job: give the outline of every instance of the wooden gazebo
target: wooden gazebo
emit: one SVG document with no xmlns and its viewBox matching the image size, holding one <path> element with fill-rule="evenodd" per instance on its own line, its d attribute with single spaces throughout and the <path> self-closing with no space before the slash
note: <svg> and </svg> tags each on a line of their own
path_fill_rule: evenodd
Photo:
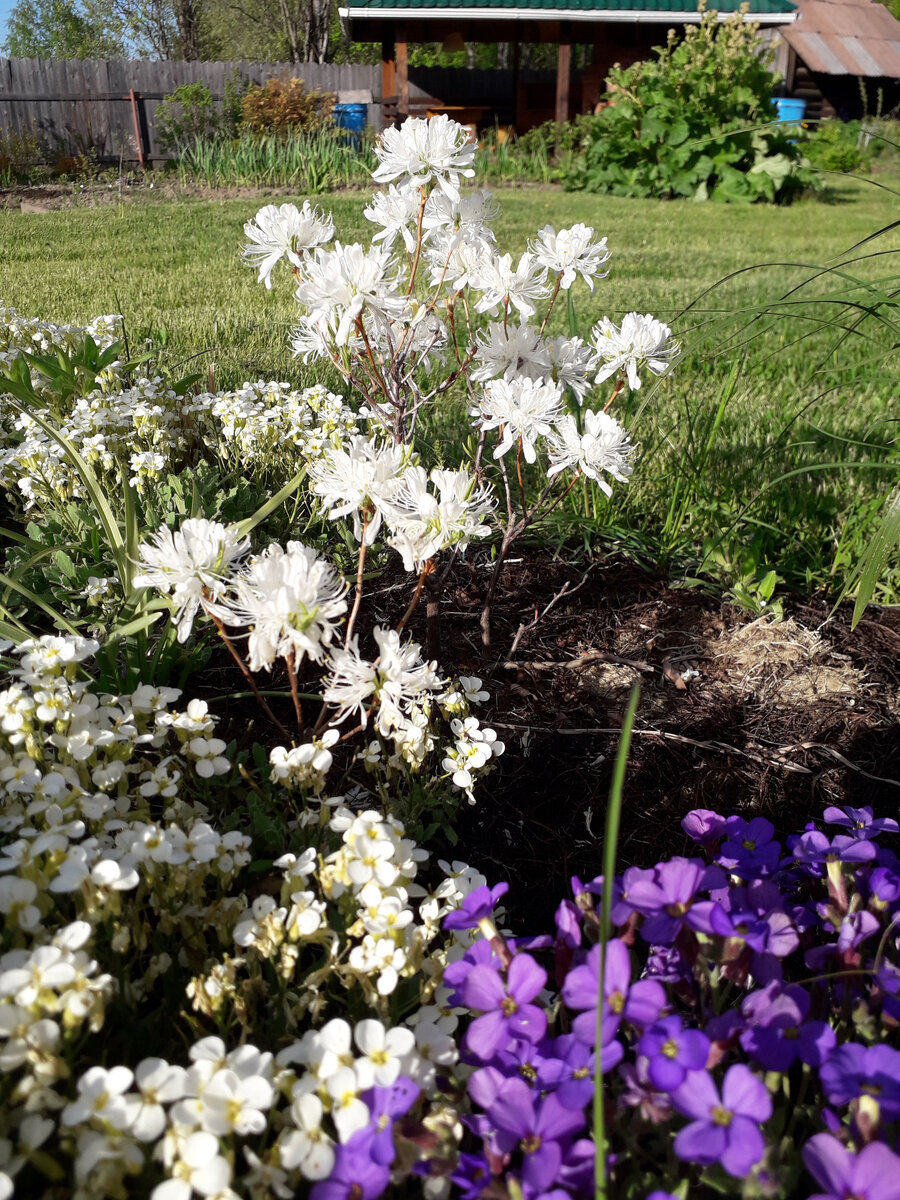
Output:
<svg viewBox="0 0 900 1200">
<path fill-rule="evenodd" d="M 603 81 L 613 63 L 629 63 L 648 56 L 651 48 L 664 40 L 664 30 L 700 21 L 697 0 L 352 0 L 338 10 L 352 40 L 382 44 L 382 90 L 386 116 L 410 114 L 408 45 L 416 42 L 494 43 L 505 42 L 513 44 L 514 99 L 515 126 L 520 130 L 536 122 L 528 117 L 529 97 L 519 82 L 520 45 L 527 43 L 551 43 L 559 46 L 554 103 L 545 95 L 535 109 L 544 109 L 560 122 L 570 119 L 574 111 L 589 111 L 604 89 Z M 770 26 L 787 24 L 794 20 L 797 12 L 791 0 L 751 0 L 746 19 Z M 579 45 L 593 46 L 592 63 L 579 82 L 578 94 L 573 94 L 572 47 Z M 740 0 L 722 0 L 714 5 L 721 18 L 740 9 Z M 449 108 L 465 108 L 469 96 L 443 97 Z"/>
</svg>

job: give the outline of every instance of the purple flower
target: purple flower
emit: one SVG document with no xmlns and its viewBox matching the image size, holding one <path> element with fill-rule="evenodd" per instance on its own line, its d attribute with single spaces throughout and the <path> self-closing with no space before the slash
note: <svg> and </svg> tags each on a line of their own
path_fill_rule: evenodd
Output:
<svg viewBox="0 0 900 1200">
<path fill-rule="evenodd" d="M 900 876 L 885 867 L 877 867 L 872 872 L 867 882 L 867 889 L 870 906 L 878 911 L 883 911 L 889 908 L 900 899 Z"/>
<path fill-rule="evenodd" d="M 737 1178 L 744 1177 L 763 1156 L 765 1145 L 760 1126 L 772 1113 L 771 1097 L 762 1082 L 743 1064 L 735 1064 L 727 1072 L 723 1081 L 721 1099 L 712 1077 L 705 1071 L 689 1071 L 684 1083 L 672 1093 L 672 1102 L 679 1112 L 692 1118 L 692 1122 L 677 1134 L 674 1144 L 675 1153 L 683 1160 L 708 1164 L 719 1162 L 728 1173 Z"/>
<path fill-rule="evenodd" d="M 726 839 L 721 846 L 717 861 L 729 870 L 745 878 L 771 874 L 775 870 L 781 855 L 781 845 L 774 840 L 774 826 L 762 816 L 748 821 L 736 815 L 728 818 L 725 824 Z"/>
<path fill-rule="evenodd" d="M 406 1114 L 413 1105 L 419 1094 L 419 1089 L 411 1079 L 400 1075 L 390 1087 L 377 1087 L 366 1092 L 361 1097 L 370 1110 L 371 1126 L 373 1134 L 370 1152 L 372 1158 L 375 1162 L 388 1167 L 393 1163 L 396 1153 L 393 1138 L 393 1119 Z"/>
<path fill-rule="evenodd" d="M 491 888 L 483 885 L 467 895 L 459 909 L 448 914 L 444 920 L 444 928 L 448 930 L 462 930 L 476 928 L 482 920 L 489 919 L 498 901 L 509 889 L 508 883 L 500 883 Z"/>
<path fill-rule="evenodd" d="M 701 809 L 696 809 L 689 812 L 681 821 L 681 826 L 685 833 L 694 841 L 703 844 L 716 840 L 725 832 L 726 818 L 711 810 Z"/>
<path fill-rule="evenodd" d="M 468 973 L 460 989 L 461 1001 L 466 1007 L 482 1012 L 469 1027 L 466 1036 L 466 1048 L 483 1061 L 491 1059 L 499 1050 L 506 1049 L 510 1041 L 518 1039 L 536 1042 L 545 1034 L 546 1016 L 543 1010 L 530 1002 L 544 986 L 547 980 L 546 972 L 528 954 L 519 954 L 512 959 L 505 984 L 495 966 L 475 965 Z"/>
<path fill-rule="evenodd" d="M 824 833 L 814 830 L 805 833 L 793 843 L 793 855 L 796 860 L 804 864 L 813 865 L 844 862 L 859 863 L 870 861 L 876 857 L 877 851 L 873 842 L 840 834 L 830 841 Z"/>
<path fill-rule="evenodd" d="M 890 1120 L 900 1116 L 900 1052 L 883 1045 L 864 1046 L 858 1043 L 845 1043 L 837 1048 L 819 1070 L 819 1077 L 829 1103 L 840 1105 L 865 1095 L 873 1098 L 879 1105 L 884 1116 Z"/>
<path fill-rule="evenodd" d="M 743 1002 L 742 1011 L 750 1026 L 740 1036 L 741 1046 L 765 1069 L 784 1071 L 798 1058 L 812 1066 L 820 1066 L 836 1045 L 836 1036 L 830 1025 L 821 1021 L 805 1021 L 810 1007 L 810 998 L 803 988 L 796 985 L 784 988 L 776 982 L 752 994 Z"/>
<path fill-rule="evenodd" d="M 329 1177 L 314 1184 L 310 1193 L 310 1200 L 375 1200 L 387 1187 L 390 1181 L 390 1168 L 374 1160 L 371 1153 L 374 1138 L 372 1129 L 368 1127 L 357 1132 L 345 1144 L 337 1146 L 334 1166 Z"/>
<path fill-rule="evenodd" d="M 889 818 L 874 819 L 872 807 L 853 808 L 849 806 L 845 808 L 829 807 L 823 812 L 823 820 L 827 823 L 841 826 L 851 829 L 854 837 L 863 839 L 876 836 L 882 832 L 897 833 L 900 829 L 896 820 Z"/>
<path fill-rule="evenodd" d="M 578 1040 L 573 1034 L 567 1034 L 543 1044 L 544 1055 L 538 1068 L 536 1081 L 539 1089 L 545 1091 L 554 1091 L 564 1107 L 581 1110 L 593 1097 L 594 1052 L 591 1047 Z M 602 1054 L 601 1065 L 605 1072 L 620 1061 L 623 1053 L 620 1043 L 615 1042 Z M 612 1055 L 616 1052 L 615 1062 Z"/>
<path fill-rule="evenodd" d="M 563 899 L 560 903 L 555 914 L 555 921 L 557 932 L 557 941 L 569 947 L 574 948 L 581 945 L 581 925 L 582 915 L 580 909 L 571 901 Z"/>
<path fill-rule="evenodd" d="M 641 936 L 652 944 L 668 945 L 675 941 L 679 931 L 685 924 L 694 929 L 710 933 L 710 912 L 717 906 L 711 901 L 696 902 L 695 898 L 698 891 L 726 885 L 724 873 L 717 867 L 708 867 L 701 860 L 675 857 L 641 873 L 628 889 L 628 901 L 633 908 L 646 916 L 641 928 Z"/>
<path fill-rule="evenodd" d="M 619 938 L 608 941 L 604 977 L 604 1000 L 602 1016 L 602 1043 L 604 1047 L 613 1039 L 622 1017 L 631 1024 L 641 1027 L 656 1021 L 666 1001 L 665 991 L 656 980 L 641 980 L 631 986 L 631 967 L 627 947 Z M 571 971 L 564 982 L 562 992 L 564 1002 L 570 1009 L 583 1010 L 574 1020 L 572 1028 L 577 1038 L 588 1045 L 595 1045 L 597 1014 L 598 989 L 601 948 L 596 944 L 590 951 L 585 962 Z"/>
<path fill-rule="evenodd" d="M 582 1112 L 565 1108 L 553 1093 L 540 1100 L 522 1080 L 511 1080 L 494 1102 L 488 1114 L 496 1129 L 498 1145 L 507 1153 L 516 1148 L 521 1152 L 521 1178 L 527 1188 L 539 1192 L 546 1190 L 557 1178 L 563 1161 L 564 1150 L 572 1136 L 585 1126 Z"/>
<path fill-rule="evenodd" d="M 639 1109 L 641 1117 L 645 1120 L 655 1124 L 667 1121 L 671 1116 L 671 1105 L 669 1095 L 662 1091 L 655 1090 L 650 1082 L 648 1072 L 648 1059 L 639 1057 L 635 1063 L 624 1064 L 620 1067 L 619 1074 L 625 1085 L 619 1101 L 626 1106 Z"/>
<path fill-rule="evenodd" d="M 803 1148 L 803 1158 L 807 1168 L 826 1192 L 818 1194 L 810 1200 L 846 1200 L 851 1197 L 855 1200 L 900 1200 L 900 1159 L 883 1143 L 875 1142 L 865 1145 L 857 1155 L 852 1154 L 834 1137 L 823 1132 L 811 1138 Z"/>
<path fill-rule="evenodd" d="M 477 1154 L 461 1153 L 454 1171 L 450 1176 L 450 1182 L 458 1188 L 462 1200 L 477 1200 L 491 1181 L 491 1170 L 486 1156 L 482 1153 Z"/>
<path fill-rule="evenodd" d="M 699 1071 L 705 1067 L 710 1049 L 710 1040 L 698 1030 L 684 1028 L 679 1016 L 670 1016 L 659 1021 L 645 1030 L 637 1045 L 637 1053 L 648 1058 L 648 1075 L 653 1086 L 664 1091 L 672 1091 L 683 1082 L 688 1071 Z"/>
</svg>

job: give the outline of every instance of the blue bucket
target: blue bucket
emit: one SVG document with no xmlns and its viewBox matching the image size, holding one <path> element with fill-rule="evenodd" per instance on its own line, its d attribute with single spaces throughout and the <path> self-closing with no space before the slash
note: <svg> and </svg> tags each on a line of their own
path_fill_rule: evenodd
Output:
<svg viewBox="0 0 900 1200">
<path fill-rule="evenodd" d="M 777 113 L 777 121 L 785 123 L 800 123 L 803 119 L 806 106 L 806 100 L 783 97 L 776 97 L 774 101 Z"/>
<path fill-rule="evenodd" d="M 336 103 L 333 108 L 334 119 L 338 127 L 346 131 L 348 139 L 355 147 L 359 147 L 362 140 L 367 121 L 367 105 L 363 103 Z"/>
</svg>

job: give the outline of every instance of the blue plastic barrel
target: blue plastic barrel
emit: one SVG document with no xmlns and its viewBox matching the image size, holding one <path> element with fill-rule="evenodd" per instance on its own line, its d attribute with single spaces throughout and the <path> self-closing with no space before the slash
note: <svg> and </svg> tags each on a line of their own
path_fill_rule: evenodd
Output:
<svg viewBox="0 0 900 1200">
<path fill-rule="evenodd" d="M 787 123 L 798 123 L 803 120 L 806 104 L 806 100 L 783 97 L 776 97 L 774 101 L 777 112 L 777 121 Z"/>
<path fill-rule="evenodd" d="M 338 127 L 346 131 L 349 140 L 354 146 L 358 147 L 362 140 L 367 121 L 367 105 L 363 103 L 336 103 L 333 108 L 334 119 Z"/>
</svg>

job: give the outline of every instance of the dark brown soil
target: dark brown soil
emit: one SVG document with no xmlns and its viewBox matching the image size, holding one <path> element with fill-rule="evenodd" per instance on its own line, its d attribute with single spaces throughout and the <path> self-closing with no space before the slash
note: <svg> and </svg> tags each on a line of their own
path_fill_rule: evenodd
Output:
<svg viewBox="0 0 900 1200">
<path fill-rule="evenodd" d="M 455 567 L 442 608 L 442 668 L 448 673 L 480 675 L 492 697 L 477 713 L 507 745 L 497 769 L 475 788 L 476 806 L 461 805 L 456 826 L 458 845 L 438 847 L 443 856 L 468 860 L 494 881 L 511 882 L 507 904 L 517 929 L 545 929 L 573 874 L 589 879 L 600 873 L 607 796 L 626 703 L 635 682 L 641 690 L 625 788 L 618 864 L 651 865 L 662 857 L 692 851 L 678 821 L 693 807 L 770 818 L 781 836 L 799 831 L 829 805 L 870 805 L 881 814 L 895 814 L 900 802 L 900 610 L 872 608 L 852 632 L 849 606 L 830 619 L 826 602 L 783 597 L 785 619 L 758 618 L 697 590 L 677 589 L 620 559 L 606 558 L 584 565 L 524 551 L 504 569 L 494 607 L 492 661 L 481 659 L 478 620 L 491 564 L 473 557 Z M 407 593 L 398 578 L 377 583 L 372 598 L 380 620 L 399 618 Z M 411 620 L 410 633 L 424 644 L 424 604 Z"/>
</svg>

